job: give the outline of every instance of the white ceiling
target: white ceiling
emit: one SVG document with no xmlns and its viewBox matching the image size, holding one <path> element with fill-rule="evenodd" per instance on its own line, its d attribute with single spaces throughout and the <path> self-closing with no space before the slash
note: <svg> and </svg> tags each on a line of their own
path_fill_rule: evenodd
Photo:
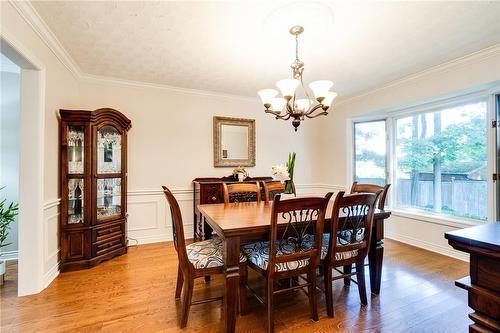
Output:
<svg viewBox="0 0 500 333">
<path fill-rule="evenodd" d="M 129 1 L 33 1 L 32 4 L 84 73 L 187 88 L 255 97 L 257 90 L 274 86 L 276 80 L 292 76 L 288 67 L 294 58 L 294 41 L 287 29 L 296 22 L 306 28 L 300 39 L 300 58 L 306 63 L 304 78 L 307 83 L 317 79 L 332 79 L 335 83 L 334 90 L 343 98 L 355 95 L 397 79 L 500 43 L 500 2 L 379 2 L 369 1 L 309 2 L 271 1 L 183 2 L 153 1 L 149 2 Z"/>
</svg>

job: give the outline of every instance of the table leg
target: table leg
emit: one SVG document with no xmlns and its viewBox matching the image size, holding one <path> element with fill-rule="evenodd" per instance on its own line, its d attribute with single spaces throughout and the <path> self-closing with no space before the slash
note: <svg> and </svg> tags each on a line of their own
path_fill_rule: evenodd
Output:
<svg viewBox="0 0 500 333">
<path fill-rule="evenodd" d="M 226 282 L 224 301 L 224 332 L 229 333 L 235 332 L 236 320 L 238 312 L 239 278 L 239 264 L 240 242 L 239 237 L 231 237 L 224 240 L 224 251 L 223 253 L 225 265 L 224 271 Z"/>
<path fill-rule="evenodd" d="M 382 271 L 383 255 L 384 250 L 383 245 L 383 227 L 384 219 L 380 220 L 374 220 L 374 228 L 372 234 L 369 253 L 368 254 L 370 277 L 370 282 L 371 292 L 374 294 L 379 294 L 380 292 Z"/>
</svg>

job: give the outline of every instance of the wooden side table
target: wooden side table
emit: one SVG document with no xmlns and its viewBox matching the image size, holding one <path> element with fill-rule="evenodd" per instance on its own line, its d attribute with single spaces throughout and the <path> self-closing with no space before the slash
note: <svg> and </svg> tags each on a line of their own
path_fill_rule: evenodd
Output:
<svg viewBox="0 0 500 333">
<path fill-rule="evenodd" d="M 469 326 L 469 332 L 474 333 L 485 333 L 500 332 L 500 223 L 493 223 L 480 226 L 463 229 L 445 233 L 445 237 L 451 246 L 457 250 L 470 253 L 470 276 L 458 280 L 454 283 L 459 287 L 468 291 L 468 304 L 475 312 L 469 314 L 470 319 L 475 322 Z"/>
</svg>

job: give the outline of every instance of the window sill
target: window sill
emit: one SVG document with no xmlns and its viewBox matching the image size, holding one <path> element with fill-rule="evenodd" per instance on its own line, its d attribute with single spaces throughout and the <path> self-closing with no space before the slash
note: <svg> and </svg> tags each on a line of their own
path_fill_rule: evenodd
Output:
<svg viewBox="0 0 500 333">
<path fill-rule="evenodd" d="M 422 212 L 417 210 L 391 209 L 392 216 L 397 216 L 416 220 L 428 223 L 443 225 L 452 227 L 457 228 L 463 228 L 481 225 L 483 225 L 490 222 L 486 221 L 482 221 L 464 218 L 455 217 L 439 215 L 430 213 Z"/>
</svg>

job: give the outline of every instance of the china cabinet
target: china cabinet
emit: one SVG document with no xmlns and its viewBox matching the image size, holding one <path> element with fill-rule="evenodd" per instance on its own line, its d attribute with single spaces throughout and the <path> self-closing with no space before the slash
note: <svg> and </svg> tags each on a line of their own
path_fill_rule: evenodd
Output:
<svg viewBox="0 0 500 333">
<path fill-rule="evenodd" d="M 126 229 L 127 147 L 127 132 L 131 126 L 131 121 L 117 110 L 106 108 L 93 111 L 71 110 L 60 110 L 61 123 L 60 140 L 60 184 L 61 188 L 60 241 L 60 271 L 75 270 L 92 267 L 107 259 L 126 253 L 127 249 Z"/>
</svg>

